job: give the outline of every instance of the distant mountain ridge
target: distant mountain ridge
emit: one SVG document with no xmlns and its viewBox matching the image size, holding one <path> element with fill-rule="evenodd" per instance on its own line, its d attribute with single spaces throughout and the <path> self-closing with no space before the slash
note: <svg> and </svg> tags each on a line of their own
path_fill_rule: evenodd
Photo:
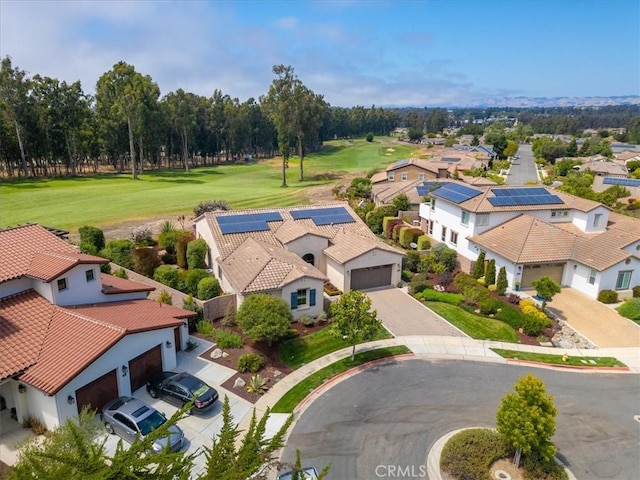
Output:
<svg viewBox="0 0 640 480">
<path fill-rule="evenodd" d="M 463 107 L 517 107 L 521 108 L 544 107 L 591 107 L 621 105 L 640 105 L 640 95 L 625 95 L 623 96 L 614 96 L 604 97 L 600 96 L 588 97 L 526 97 L 522 96 L 516 97 L 504 97 L 484 98 L 471 101 Z M 457 105 L 459 108 L 463 105 Z"/>
</svg>

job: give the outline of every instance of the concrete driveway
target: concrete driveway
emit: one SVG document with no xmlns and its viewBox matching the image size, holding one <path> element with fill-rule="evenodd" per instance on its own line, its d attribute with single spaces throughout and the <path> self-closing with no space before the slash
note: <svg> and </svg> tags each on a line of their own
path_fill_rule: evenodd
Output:
<svg viewBox="0 0 640 480">
<path fill-rule="evenodd" d="M 593 343 L 599 347 L 640 347 L 640 326 L 632 321 L 621 316 L 611 307 L 601 303 L 571 288 L 563 287 L 560 293 L 554 296 L 552 302 L 547 305 L 547 309 L 560 319 L 565 321 L 578 332 L 589 339 Z"/>
<path fill-rule="evenodd" d="M 403 289 L 393 288 L 367 290 L 366 293 L 372 301 L 372 305 L 385 327 L 395 336 L 425 335 L 448 336 L 468 336 L 427 308 L 421 303 L 409 295 Z"/>
</svg>

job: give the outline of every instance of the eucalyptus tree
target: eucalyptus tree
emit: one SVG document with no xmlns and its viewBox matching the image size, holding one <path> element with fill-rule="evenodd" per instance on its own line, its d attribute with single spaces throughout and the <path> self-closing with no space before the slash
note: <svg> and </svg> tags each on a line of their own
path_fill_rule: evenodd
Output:
<svg viewBox="0 0 640 480">
<path fill-rule="evenodd" d="M 315 94 L 313 91 L 301 84 L 295 86 L 296 130 L 296 136 L 299 160 L 299 180 L 304 182 L 304 159 L 306 142 L 314 141 L 316 145 L 319 143 L 318 133 L 323 121 L 324 112 L 328 106 L 322 95 Z"/>
<path fill-rule="evenodd" d="M 189 172 L 189 159 L 190 155 L 189 148 L 189 140 L 193 135 L 197 120 L 199 105 L 199 97 L 192 93 L 188 93 L 181 89 L 175 91 L 166 95 L 163 100 L 167 107 L 170 123 L 180 137 L 182 146 L 182 159 L 185 170 Z"/>
<path fill-rule="evenodd" d="M 146 115 L 151 108 L 155 108 L 160 92 L 158 86 L 152 80 L 150 76 L 144 76 L 136 71 L 134 67 L 121 61 L 114 65 L 112 70 L 105 73 L 99 78 L 96 88 L 96 99 L 98 112 L 102 121 L 107 122 L 107 129 L 118 128 L 119 124 L 124 123 L 127 128 L 129 144 L 129 150 L 133 179 L 137 178 L 135 138 L 143 135 L 148 124 Z"/>
</svg>

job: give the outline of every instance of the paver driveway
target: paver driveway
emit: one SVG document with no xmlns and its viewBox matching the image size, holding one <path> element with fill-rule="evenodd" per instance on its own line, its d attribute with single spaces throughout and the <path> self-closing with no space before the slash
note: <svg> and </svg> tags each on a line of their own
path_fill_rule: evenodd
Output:
<svg viewBox="0 0 640 480">
<path fill-rule="evenodd" d="M 367 290 L 366 293 L 372 301 L 372 306 L 377 312 L 385 327 L 395 336 L 426 335 L 449 336 L 468 336 L 427 308 L 400 288 L 385 288 L 380 289 Z"/>
<path fill-rule="evenodd" d="M 564 287 L 559 294 L 554 296 L 552 302 L 548 304 L 547 309 L 569 324 L 573 328 L 599 347 L 640 347 L 640 326 L 621 316 L 609 306 L 603 304 L 587 296 L 572 288 Z"/>
</svg>

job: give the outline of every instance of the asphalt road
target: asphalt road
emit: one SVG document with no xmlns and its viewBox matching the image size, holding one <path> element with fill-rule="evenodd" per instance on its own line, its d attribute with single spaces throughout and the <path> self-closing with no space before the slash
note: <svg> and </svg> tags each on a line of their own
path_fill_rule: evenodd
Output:
<svg viewBox="0 0 640 480">
<path fill-rule="evenodd" d="M 528 181 L 538 182 L 538 178 L 531 144 L 520 144 L 518 151 L 519 159 L 512 162 L 512 165 L 506 178 L 506 185 L 523 185 Z"/>
<path fill-rule="evenodd" d="M 511 391 L 515 382 L 529 371 L 543 380 L 554 397 L 558 411 L 556 435 L 553 439 L 558 449 L 558 455 L 579 480 L 612 479 L 628 480 L 637 478 L 640 467 L 638 452 L 640 425 L 633 417 L 640 414 L 640 383 L 637 375 L 573 373 L 487 363 L 410 359 L 370 369 L 341 382 L 330 388 L 307 408 L 298 420 L 288 440 L 283 459 L 290 462 L 295 459 L 295 448 L 301 449 L 304 463 L 320 467 L 331 463 L 329 480 L 368 480 L 398 478 L 426 478 L 426 460 L 430 448 L 438 438 L 453 430 L 476 426 L 495 427 L 495 413 L 504 394 Z M 391 475 L 389 466 L 404 470 L 403 476 Z"/>
</svg>

